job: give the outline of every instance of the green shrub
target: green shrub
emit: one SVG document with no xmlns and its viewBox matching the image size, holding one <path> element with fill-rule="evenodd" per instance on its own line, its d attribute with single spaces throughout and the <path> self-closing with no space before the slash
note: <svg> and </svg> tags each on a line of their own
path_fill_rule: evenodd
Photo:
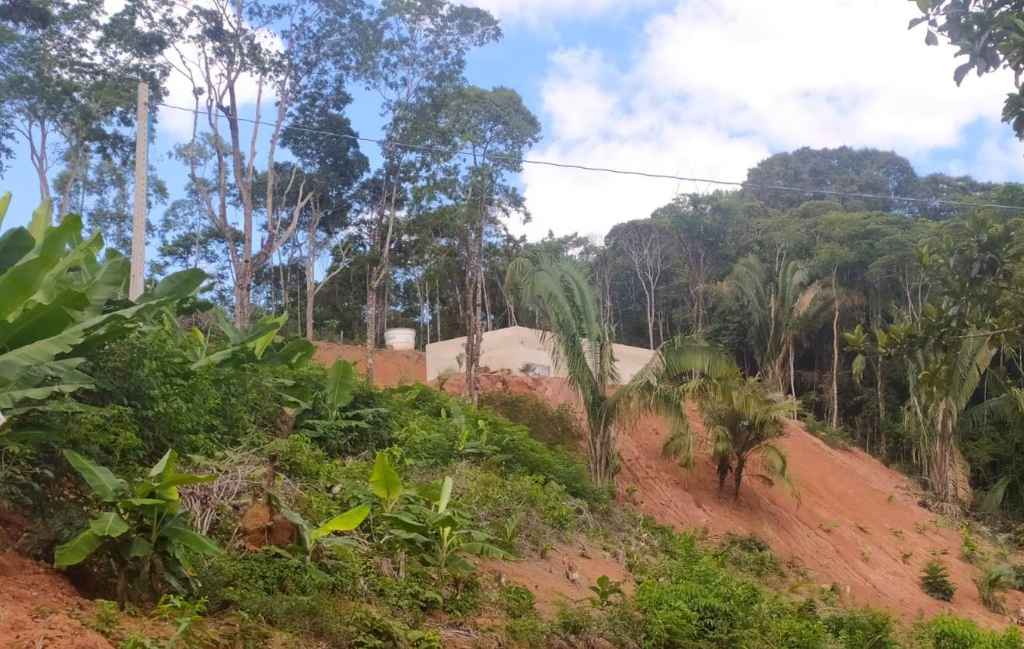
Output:
<svg viewBox="0 0 1024 649">
<path fill-rule="evenodd" d="M 110 342 L 91 355 L 85 369 L 96 380 L 96 389 L 80 397 L 95 406 L 120 406 L 130 409 L 149 460 L 158 456 L 171 445 L 185 453 L 210 453 L 218 449 L 235 445 L 250 435 L 273 428 L 280 410 L 280 401 L 264 374 L 285 370 L 251 367 L 209 367 L 196 370 L 191 368 L 191 360 L 162 329 L 142 330 L 125 338 Z"/>
<path fill-rule="evenodd" d="M 754 535 L 738 535 L 730 533 L 726 535 L 717 554 L 727 564 L 756 577 L 781 576 L 783 571 L 777 559 L 769 546 L 762 540 Z"/>
<path fill-rule="evenodd" d="M 926 649 L 1024 649 L 1024 643 L 1018 630 L 1012 627 L 1002 632 L 984 630 L 972 621 L 944 615 L 935 618 L 924 625 L 921 630 L 922 643 Z"/>
<path fill-rule="evenodd" d="M 951 601 L 955 592 L 956 588 L 949 578 L 948 570 L 945 565 L 935 559 L 927 563 L 921 578 L 921 585 L 924 592 L 936 599 L 944 601 Z"/>
<path fill-rule="evenodd" d="M 552 446 L 563 448 L 570 451 L 577 450 L 583 437 L 576 415 L 568 404 L 553 406 L 542 398 L 529 394 L 514 394 L 506 392 L 488 392 L 480 396 L 481 405 L 492 410 L 500 416 L 513 423 L 525 426 L 534 438 Z"/>
<path fill-rule="evenodd" d="M 263 600 L 281 595 L 309 596 L 323 593 L 338 595 L 354 595 L 361 567 L 354 558 L 349 561 L 332 565 L 330 571 L 324 571 L 297 558 L 291 558 L 266 548 L 262 551 L 239 554 L 225 554 L 213 558 L 206 563 L 199 594 L 207 598 L 211 610 L 221 610 L 234 606 L 254 613 L 263 607 Z"/>
<path fill-rule="evenodd" d="M 392 408 L 395 413 L 393 439 L 408 461 L 428 466 L 444 466 L 458 459 L 491 462 L 510 472 L 537 476 L 560 483 L 573 496 L 592 501 L 600 501 L 607 496 L 591 484 L 585 467 L 574 455 L 562 450 L 552 448 L 533 438 L 527 428 L 512 423 L 485 410 L 478 410 L 460 400 L 424 386 L 407 386 L 390 391 L 393 401 Z"/>
<path fill-rule="evenodd" d="M 975 583 L 981 600 L 984 606 L 995 613 L 1005 613 L 1005 607 L 1003 593 L 1014 585 L 1014 575 L 1009 567 L 1001 565 L 985 567 L 975 579 Z"/>
<path fill-rule="evenodd" d="M 535 614 L 535 599 L 531 591 L 524 587 L 516 584 L 512 584 L 503 587 L 500 591 L 499 596 L 502 607 L 506 614 L 511 618 L 515 619 L 524 617 Z"/>
<path fill-rule="evenodd" d="M 837 640 L 839 647 L 846 649 L 899 649 L 899 644 L 893 635 L 895 631 L 892 619 L 889 615 L 880 611 L 868 610 L 854 610 L 838 613 L 827 617 L 824 621 L 830 635 Z"/>
</svg>

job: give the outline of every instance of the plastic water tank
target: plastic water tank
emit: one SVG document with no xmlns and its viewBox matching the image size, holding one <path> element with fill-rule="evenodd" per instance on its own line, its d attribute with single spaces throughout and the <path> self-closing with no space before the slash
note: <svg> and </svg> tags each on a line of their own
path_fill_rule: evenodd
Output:
<svg viewBox="0 0 1024 649">
<path fill-rule="evenodd" d="M 415 349 L 415 341 L 416 333 L 415 329 L 409 328 L 393 328 L 385 331 L 385 344 L 388 349 L 397 350 L 411 350 Z"/>
</svg>

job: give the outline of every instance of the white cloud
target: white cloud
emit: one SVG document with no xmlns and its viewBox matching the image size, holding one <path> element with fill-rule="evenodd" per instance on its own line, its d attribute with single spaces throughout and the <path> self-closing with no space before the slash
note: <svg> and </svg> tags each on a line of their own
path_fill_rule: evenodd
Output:
<svg viewBox="0 0 1024 649">
<path fill-rule="evenodd" d="M 952 81 L 953 59 L 950 49 L 925 47 L 923 30 L 907 31 L 907 21 L 917 13 L 912 3 L 883 0 L 682 0 L 672 11 L 650 18 L 629 66 L 620 69 L 592 49 L 565 50 L 554 55 L 541 92 L 549 126 L 543 146 L 530 157 L 666 173 L 743 180 L 747 168 L 771 152 L 805 146 L 874 146 L 912 156 L 962 145 L 966 126 L 979 119 L 998 125 L 1003 97 L 1013 84 L 1005 74 L 969 79 L 958 89 Z M 527 202 L 535 221 L 524 229 L 532 238 L 548 232 L 605 232 L 615 222 L 644 217 L 678 191 L 708 190 L 699 186 L 536 168 L 522 174 Z M 978 176 L 1021 177 L 1021 146 L 1012 141 L 993 140 L 979 156 Z"/>
<path fill-rule="evenodd" d="M 201 87 L 203 83 L 201 58 L 197 47 L 183 39 L 176 50 L 170 47 L 164 54 L 172 64 L 172 69 L 166 84 L 167 95 L 164 102 L 176 107 L 194 108 L 193 83 L 185 71 L 189 72 Z M 261 93 L 257 77 L 248 73 L 240 75 L 236 83 L 236 98 L 241 107 L 254 107 L 259 97 L 265 107 L 274 101 L 276 94 L 273 87 L 265 84 Z M 184 111 L 163 107 L 159 114 L 159 125 L 178 141 L 191 138 L 194 114 Z M 279 34 L 267 29 L 259 29 L 258 40 L 262 46 L 272 51 L 281 51 L 284 46 Z M 210 7 L 217 6 L 225 0 L 196 0 Z M 199 115 L 199 129 L 204 129 L 205 122 L 204 115 Z M 178 5 L 175 12 L 182 14 L 188 8 L 184 5 Z M 216 75 L 220 70 L 215 59 L 212 67 Z M 124 0 L 106 0 L 107 4 L 122 2 Z"/>
<path fill-rule="evenodd" d="M 502 19 L 539 25 L 543 19 L 567 16 L 577 18 L 584 17 L 588 18 L 614 12 L 621 13 L 625 11 L 639 9 L 654 4 L 660 0 L 465 0 L 465 3 L 485 9 Z"/>
</svg>

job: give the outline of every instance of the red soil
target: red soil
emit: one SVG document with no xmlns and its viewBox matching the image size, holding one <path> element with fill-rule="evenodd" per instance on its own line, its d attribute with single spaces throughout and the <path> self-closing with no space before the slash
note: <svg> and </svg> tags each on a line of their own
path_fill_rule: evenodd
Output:
<svg viewBox="0 0 1024 649">
<path fill-rule="evenodd" d="M 80 620 L 90 618 L 94 613 L 93 603 L 80 597 L 64 577 L 51 569 L 36 563 L 11 551 L 0 553 L 0 647 L 7 649 L 36 649 L 43 646 L 49 649 L 112 649 L 112 645 L 97 633 L 85 627 Z"/>
<path fill-rule="evenodd" d="M 918 504 L 921 494 L 911 480 L 861 451 L 832 449 L 794 422 L 786 423 L 786 435 L 779 444 L 787 454 L 796 496 L 782 486 L 771 486 L 756 478 L 757 468 L 750 470 L 738 502 L 717 492 L 717 478 L 707 447 L 698 450 L 694 469 L 687 470 L 660 454 L 669 429 L 662 419 L 649 415 L 619 434 L 618 445 L 623 467 L 618 479 L 620 493 L 657 521 L 684 530 L 704 527 L 713 537 L 728 533 L 755 534 L 769 544 L 782 561 L 806 571 L 811 584 L 826 587 L 837 584 L 845 600 L 859 605 L 885 609 L 909 620 L 949 611 L 989 625 L 1005 624 L 1008 620 L 983 608 L 973 581 L 980 570 L 960 558 L 962 540 L 959 530 Z M 578 402 L 564 380 L 491 374 L 481 376 L 482 390 L 535 394 L 555 404 Z M 920 576 L 924 565 L 934 556 L 945 563 L 958 590 L 950 605 L 931 598 L 920 589 Z M 1013 590 L 1005 595 L 1008 613 L 1017 618 L 1024 604 L 1024 595 Z M 688 408 L 692 429 L 702 438 L 704 427 L 695 405 Z M 464 383 L 463 376 L 452 376 L 442 388 L 451 393 L 460 393 Z"/>
<path fill-rule="evenodd" d="M 537 608 L 541 613 L 549 615 L 557 611 L 559 605 L 585 601 L 595 595 L 590 589 L 602 575 L 621 583 L 624 591 L 632 593 L 633 584 L 622 560 L 591 546 L 563 544 L 550 550 L 544 558 L 528 558 L 523 560 L 507 562 L 499 561 L 487 561 L 482 565 L 483 569 L 527 588 L 533 593 Z"/>
<path fill-rule="evenodd" d="M 426 381 L 425 355 L 418 351 L 399 351 L 383 349 L 374 353 L 374 384 L 379 387 L 391 387 L 418 382 L 422 383 Z M 315 360 L 329 366 L 339 359 L 354 363 L 360 374 L 366 374 L 366 347 L 326 342 L 316 342 Z"/>
</svg>

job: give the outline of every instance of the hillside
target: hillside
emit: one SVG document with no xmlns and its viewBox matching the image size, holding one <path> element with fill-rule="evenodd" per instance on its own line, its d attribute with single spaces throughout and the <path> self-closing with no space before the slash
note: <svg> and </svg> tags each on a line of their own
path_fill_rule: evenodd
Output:
<svg viewBox="0 0 1024 649">
<path fill-rule="evenodd" d="M 694 469 L 686 470 L 660 453 L 668 431 L 663 421 L 651 415 L 619 434 L 618 445 L 623 464 L 618 478 L 620 495 L 656 520 L 680 530 L 703 528 L 716 538 L 728 533 L 753 534 L 764 540 L 787 565 L 806 571 L 808 581 L 827 587 L 836 583 L 851 603 L 888 610 L 908 621 L 947 612 L 969 617 L 997 627 L 1008 620 L 983 608 L 973 581 L 979 570 L 960 558 L 962 538 L 957 527 L 919 505 L 920 491 L 907 477 L 857 449 L 833 449 L 806 431 L 800 423 L 788 422 L 781 445 L 788 455 L 796 493 L 755 479 L 746 482 L 739 502 L 717 493 L 716 478 L 707 448 L 699 449 Z M 554 404 L 576 401 L 564 380 L 490 374 L 482 377 L 483 390 L 535 394 Z M 920 575 L 924 564 L 934 556 L 943 559 L 958 590 L 953 605 L 937 601 L 920 590 Z M 1012 590 L 1007 597 L 1007 610 L 1015 615 L 1024 604 L 1024 595 Z M 695 406 L 689 406 L 690 425 L 701 434 L 704 428 Z M 461 377 L 454 377 L 443 385 L 451 394 L 461 391 Z"/>
</svg>

